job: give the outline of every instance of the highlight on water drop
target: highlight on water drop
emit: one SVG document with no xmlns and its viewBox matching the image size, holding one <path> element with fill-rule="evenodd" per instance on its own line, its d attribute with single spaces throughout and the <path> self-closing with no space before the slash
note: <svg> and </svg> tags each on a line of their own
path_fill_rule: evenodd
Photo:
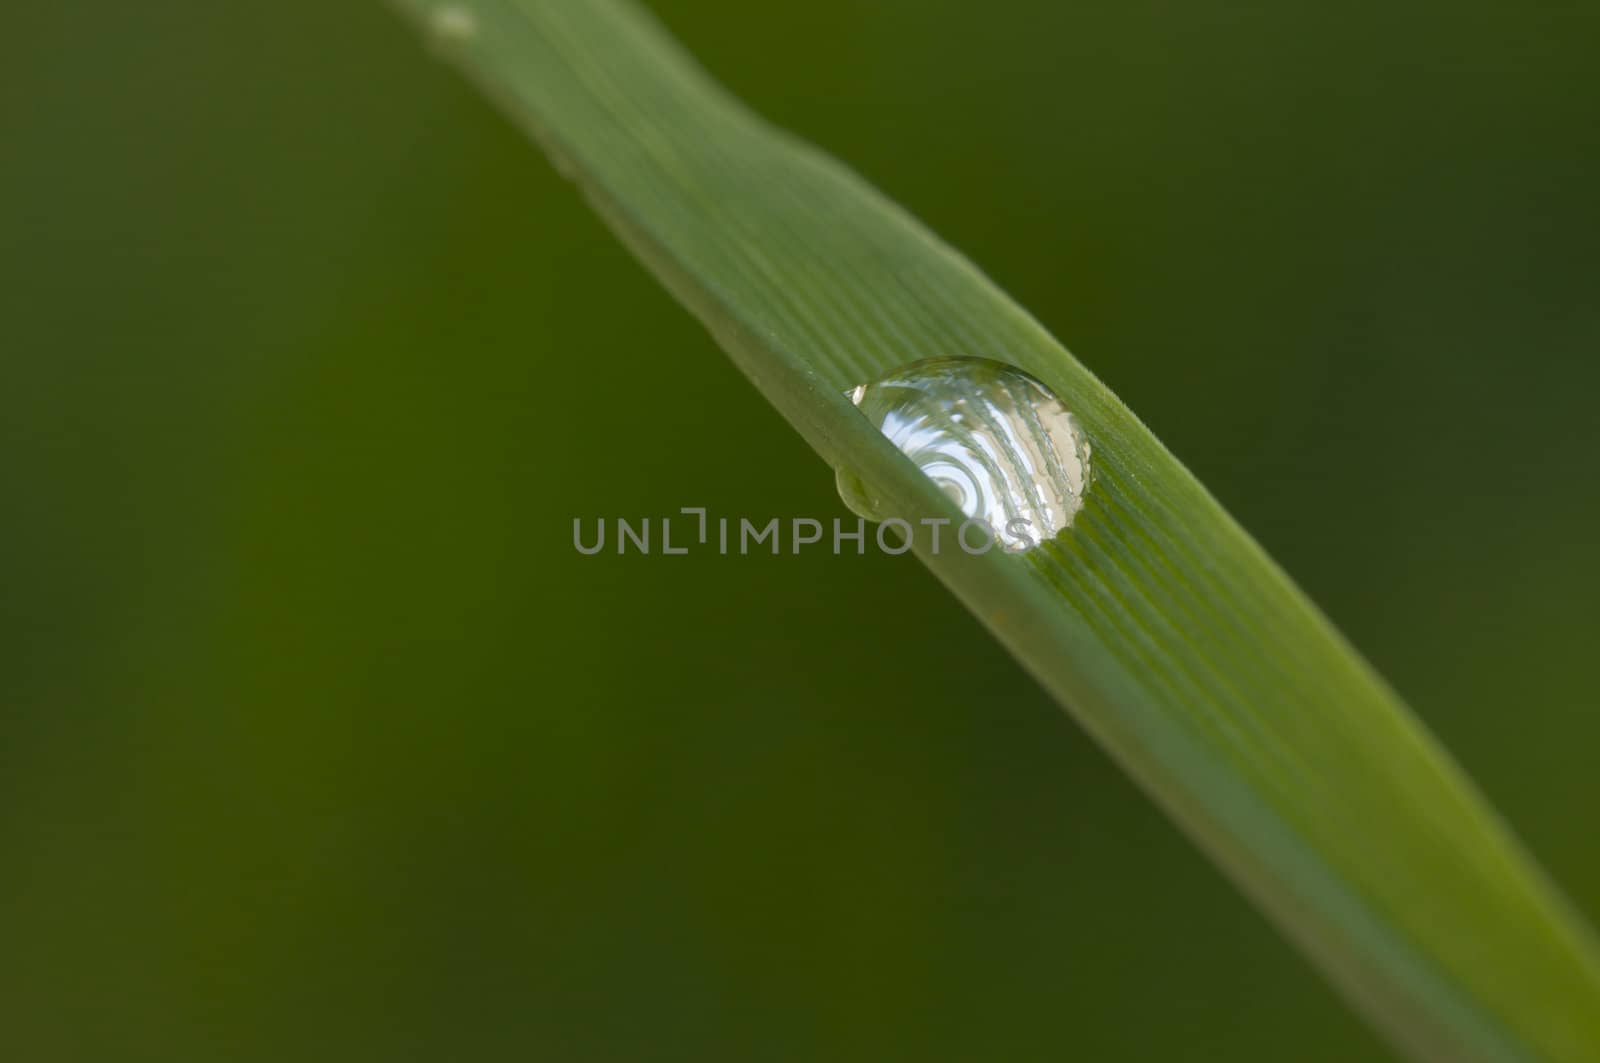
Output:
<svg viewBox="0 0 1600 1063">
<path fill-rule="evenodd" d="M 985 522 L 997 541 L 1013 552 L 1029 549 L 1054 537 L 1072 524 L 1091 482 L 1091 446 L 1078 421 L 1060 399 L 1044 383 L 1008 363 L 973 357 L 938 357 L 911 363 L 847 393 L 860 412 L 945 492 L 968 519 Z M 881 503 L 861 479 L 841 469 L 837 480 L 843 502 L 858 515 L 877 522 L 886 518 Z"/>
</svg>

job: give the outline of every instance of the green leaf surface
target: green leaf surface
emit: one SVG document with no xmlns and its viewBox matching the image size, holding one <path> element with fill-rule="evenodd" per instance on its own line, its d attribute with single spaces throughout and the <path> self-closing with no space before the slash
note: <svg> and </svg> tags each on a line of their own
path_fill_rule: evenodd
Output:
<svg viewBox="0 0 1600 1063">
<path fill-rule="evenodd" d="M 395 0 L 437 45 L 539 141 L 629 247 L 709 329 L 720 345 L 827 463 L 867 483 L 888 510 L 912 519 L 961 516 L 942 493 L 859 415 L 844 391 L 912 360 L 961 354 L 1011 362 L 1047 383 L 1077 415 L 1095 449 L 1094 482 L 1072 529 L 1035 551 L 973 555 L 916 541 L 921 559 L 1396 1046 L 1422 1059 L 1600 1059 L 1600 962 L 1585 929 L 1454 764 L 1397 698 L 1227 513 L 1120 401 L 1019 306 L 909 215 L 831 158 L 767 124 L 715 85 L 643 10 L 620 0 Z"/>
</svg>

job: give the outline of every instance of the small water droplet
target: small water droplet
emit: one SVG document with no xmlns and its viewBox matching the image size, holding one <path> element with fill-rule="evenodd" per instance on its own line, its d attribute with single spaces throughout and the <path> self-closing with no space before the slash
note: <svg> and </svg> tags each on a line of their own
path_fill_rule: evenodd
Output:
<svg viewBox="0 0 1600 1063">
<path fill-rule="evenodd" d="M 914 362 L 847 392 L 848 397 L 883 434 L 945 492 L 969 519 L 985 521 L 998 542 L 1013 550 L 1026 549 L 1053 537 L 1072 523 L 1090 483 L 1090 445 L 1078 421 L 1056 395 L 1038 379 L 1007 363 L 972 357 L 943 357 Z M 873 521 L 885 518 L 881 502 L 857 476 L 840 469 L 837 480 L 842 500 L 854 512 Z"/>
<path fill-rule="evenodd" d="M 435 42 L 444 46 L 461 44 L 471 41 L 479 31 L 477 17 L 471 9 L 461 3 L 445 3 L 435 8 L 430 17 L 430 29 Z"/>
</svg>

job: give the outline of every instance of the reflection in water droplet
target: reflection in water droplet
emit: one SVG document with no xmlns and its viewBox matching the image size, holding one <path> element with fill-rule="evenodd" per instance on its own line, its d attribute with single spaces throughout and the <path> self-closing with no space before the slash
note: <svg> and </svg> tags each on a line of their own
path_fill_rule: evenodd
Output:
<svg viewBox="0 0 1600 1063">
<path fill-rule="evenodd" d="M 1042 543 L 1069 526 L 1081 507 L 1090 479 L 1090 446 L 1077 420 L 1054 393 L 1032 376 L 1006 363 L 980 358 L 944 357 L 911 363 L 878 380 L 854 388 L 847 394 L 860 411 L 954 501 L 969 519 L 985 521 L 998 542 L 1014 550 Z M 859 478 L 840 469 L 838 483 L 842 499 L 854 513 L 875 521 L 887 516 L 880 501 Z"/>
</svg>

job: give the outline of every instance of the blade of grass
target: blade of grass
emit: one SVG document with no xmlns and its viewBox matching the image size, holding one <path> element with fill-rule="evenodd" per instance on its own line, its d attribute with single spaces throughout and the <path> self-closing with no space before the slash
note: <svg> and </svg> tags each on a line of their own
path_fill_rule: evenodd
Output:
<svg viewBox="0 0 1600 1063">
<path fill-rule="evenodd" d="M 844 390 L 913 359 L 958 353 L 1010 361 L 1048 383 L 1077 414 L 1096 450 L 1096 481 L 1073 528 L 1047 546 L 1021 555 L 916 549 L 931 569 L 1390 1039 L 1417 1057 L 1443 1059 L 1593 1059 L 1600 1055 L 1600 963 L 1586 929 L 1420 724 L 1263 552 L 1125 406 L 1017 305 L 913 219 L 833 160 L 766 124 L 713 84 L 651 18 L 624 0 L 393 0 L 552 155 L 629 247 L 704 322 L 721 346 L 827 462 L 863 478 L 895 513 L 960 521 L 948 499 L 849 405 Z"/>
</svg>

